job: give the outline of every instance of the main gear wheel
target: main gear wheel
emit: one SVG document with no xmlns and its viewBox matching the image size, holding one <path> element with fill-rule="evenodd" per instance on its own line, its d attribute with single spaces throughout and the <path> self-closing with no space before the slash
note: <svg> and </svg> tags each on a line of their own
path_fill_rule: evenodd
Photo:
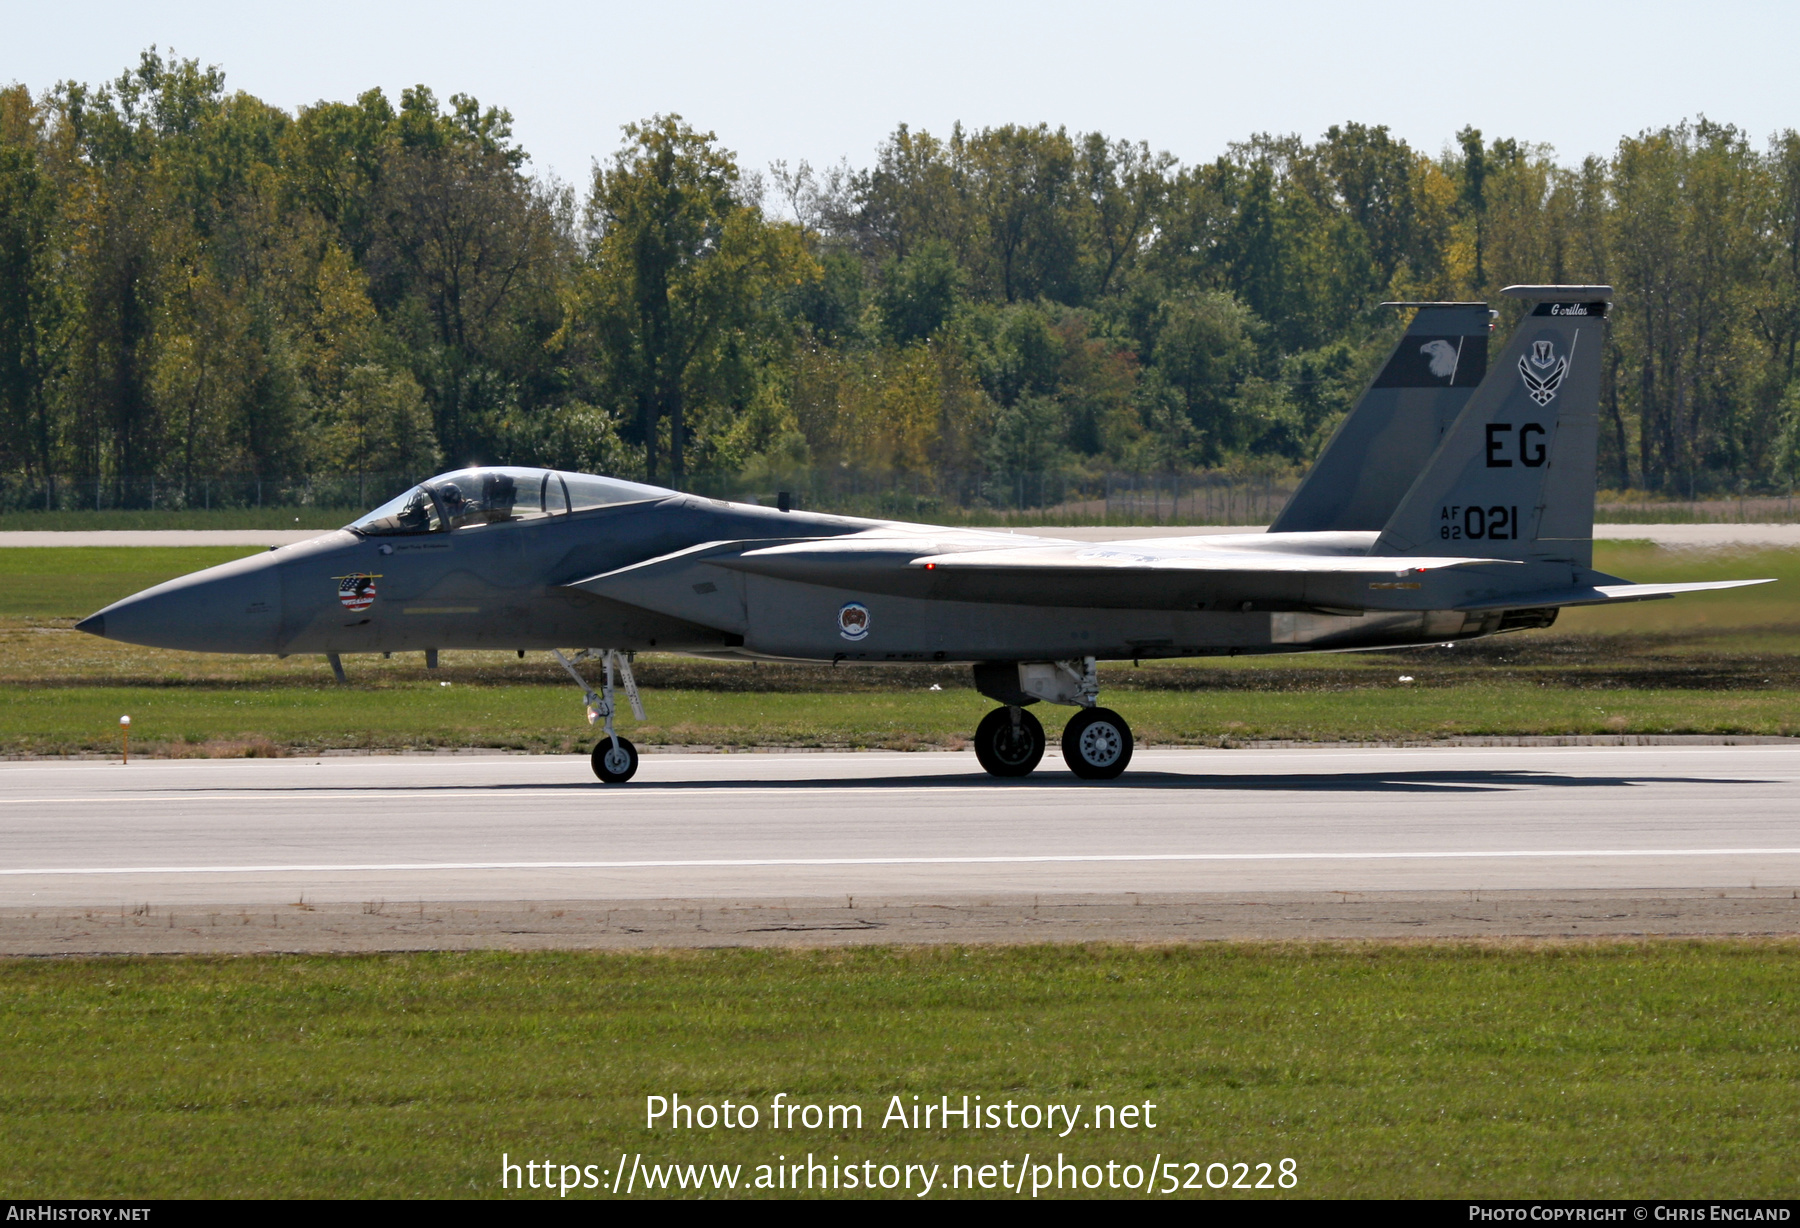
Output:
<svg viewBox="0 0 1800 1228">
<path fill-rule="evenodd" d="M 975 735 L 975 748 L 978 760 L 985 771 L 997 777 L 1012 778 L 1026 776 L 1038 765 L 1046 749 L 1047 739 L 1041 723 L 1027 710 L 1021 707 L 1009 706 L 993 710 L 981 721 Z"/>
<path fill-rule="evenodd" d="M 1065 726 L 1061 740 L 1063 755 L 1068 767 L 1080 778 L 1094 780 L 1115 778 L 1123 772 L 1131 759 L 1134 743 L 1128 724 L 1115 711 L 1094 706 L 1078 712 Z"/>
</svg>

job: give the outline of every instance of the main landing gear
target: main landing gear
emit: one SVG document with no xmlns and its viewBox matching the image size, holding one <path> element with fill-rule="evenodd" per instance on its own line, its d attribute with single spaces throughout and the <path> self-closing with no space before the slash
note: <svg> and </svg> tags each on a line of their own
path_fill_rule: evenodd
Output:
<svg viewBox="0 0 1800 1228">
<path fill-rule="evenodd" d="M 1062 737 L 1062 750 L 1066 764 L 1074 774 L 1083 779 L 1098 780 L 1117 778 L 1129 763 L 1134 746 L 1132 734 L 1125 720 L 1112 710 L 1098 706 L 1081 710 L 1066 724 Z"/>
<path fill-rule="evenodd" d="M 611 650 L 583 649 L 571 660 L 555 649 L 553 655 L 583 690 L 589 725 L 601 720 L 605 736 L 595 746 L 591 755 L 592 769 L 600 781 L 611 784 L 628 782 L 639 768 L 639 753 L 631 742 L 615 732 L 615 669 L 624 687 L 628 702 L 636 719 L 643 722 L 645 715 L 632 672 L 631 663 L 632 654 Z M 596 657 L 604 661 L 605 676 L 601 695 L 594 694 L 573 663 Z"/>
<path fill-rule="evenodd" d="M 1047 741 L 1042 725 L 1024 706 L 1039 700 L 1077 706 L 1080 710 L 1069 720 L 1062 734 L 1061 747 L 1065 763 L 1077 777 L 1094 781 L 1119 777 L 1131 760 L 1134 742 L 1128 723 L 1117 713 L 1097 705 L 1098 684 L 1095 658 L 1089 657 L 1077 661 L 976 664 L 974 671 L 978 690 L 1006 705 L 989 713 L 978 726 L 974 741 L 977 758 L 985 770 L 996 777 L 1025 777 L 1040 763 Z"/>
<path fill-rule="evenodd" d="M 1045 752 L 1047 741 L 1045 731 L 1037 718 L 1022 706 L 1010 705 L 991 711 L 979 724 L 973 741 L 978 761 L 987 772 L 998 777 L 1021 777 L 1030 773 L 1040 762 Z"/>
</svg>

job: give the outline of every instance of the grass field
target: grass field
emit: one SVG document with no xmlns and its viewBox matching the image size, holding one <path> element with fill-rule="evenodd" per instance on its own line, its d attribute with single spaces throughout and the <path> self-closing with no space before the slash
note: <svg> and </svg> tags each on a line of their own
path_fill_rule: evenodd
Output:
<svg viewBox="0 0 1800 1228">
<path fill-rule="evenodd" d="M 1679 733 L 1798 734 L 1800 721 L 1800 551 L 1707 554 L 1614 542 L 1600 546 L 1598 566 L 1639 581 L 1776 576 L 1777 585 L 1599 610 L 1568 610 L 1556 627 L 1457 647 L 1388 654 L 1340 654 L 1106 666 L 1103 676 L 1105 701 L 1125 713 L 1144 744 L 1222 744 L 1263 739 L 1361 740 L 1499 734 Z M 254 550 L 175 548 L 0 549 L 0 754 L 105 751 L 116 745 L 118 715 L 133 715 L 134 745 L 147 754 L 285 754 L 331 748 L 503 747 L 542 751 L 577 750 L 592 740 L 574 689 L 542 654 L 522 662 L 502 653 L 445 653 L 442 671 L 425 672 L 417 656 L 348 658 L 352 686 L 335 686 L 323 661 L 175 653 L 117 644 L 72 632 L 73 620 L 144 586 Z M 625 728 L 642 745 L 958 747 L 987 708 L 961 667 L 888 669 L 756 666 L 649 657 L 639 662 L 650 722 Z M 1068 712 L 1045 706 L 1038 710 L 1054 736 Z"/>
<path fill-rule="evenodd" d="M 51 511 L 25 510 L 0 514 L 0 532 L 16 531 L 259 530 L 324 530 L 340 528 L 359 518 L 367 508 L 270 508 L 255 509 L 132 510 L 120 509 Z"/>
<path fill-rule="evenodd" d="M 78 509 L 54 511 L 24 509 L 0 513 L 0 531 L 160 530 L 189 529 L 334 529 L 354 521 L 374 505 L 366 507 L 300 507 L 161 509 Z M 863 500 L 860 508 L 839 507 L 815 509 L 858 515 L 971 526 L 1111 525 L 1126 528 L 1144 523 L 1144 510 L 1119 510 L 1109 516 L 1100 502 L 1012 510 L 947 507 L 933 499 Z M 1595 522 L 1607 524 L 1716 523 L 1791 523 L 1800 518 L 1800 508 L 1791 496 L 1668 502 L 1620 499 L 1617 492 L 1602 492 Z M 1241 512 L 1228 519 L 1169 520 L 1162 523 L 1237 524 L 1245 519 Z"/>
<path fill-rule="evenodd" d="M 975 1164 L 1064 1153 L 1075 1162 L 1296 1162 L 1298 1196 L 1790 1198 L 1800 1125 L 1800 1023 L 1792 1003 L 1800 950 L 1794 943 L 1639 943 L 1531 946 L 1402 945 L 865 949 L 827 952 L 712 951 L 683 954 L 491 954 L 0 963 L 0 1112 L 8 1126 L 0 1173 L 17 1197 L 498 1196 L 501 1154 L 612 1168 L 623 1151 L 654 1162 L 758 1164 L 811 1153 L 853 1162 Z M 878 1126 L 894 1094 L 1040 1103 L 1155 1103 L 1156 1130 L 943 1132 Z M 646 1131 L 645 1096 L 678 1093 L 687 1101 L 858 1103 L 864 1129 Z"/>
<path fill-rule="evenodd" d="M 0 618 L 80 618 L 137 591 L 190 572 L 261 552 L 259 548 L 211 547 L 126 547 L 0 548 Z"/>
</svg>

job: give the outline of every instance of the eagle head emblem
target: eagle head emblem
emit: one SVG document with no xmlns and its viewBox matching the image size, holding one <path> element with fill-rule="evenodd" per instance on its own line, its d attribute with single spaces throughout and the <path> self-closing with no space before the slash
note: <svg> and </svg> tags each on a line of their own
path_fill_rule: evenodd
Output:
<svg viewBox="0 0 1800 1228">
<path fill-rule="evenodd" d="M 1447 341 L 1439 339 L 1430 341 L 1420 347 L 1420 352 L 1428 358 L 1430 374 L 1435 377 L 1449 379 L 1453 378 L 1457 367 L 1458 351 Z"/>
</svg>

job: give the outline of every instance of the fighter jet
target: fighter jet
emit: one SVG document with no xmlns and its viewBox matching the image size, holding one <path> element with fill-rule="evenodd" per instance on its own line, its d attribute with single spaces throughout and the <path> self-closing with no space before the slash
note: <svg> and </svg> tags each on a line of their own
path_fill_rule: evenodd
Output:
<svg viewBox="0 0 1800 1228">
<path fill-rule="evenodd" d="M 324 653 L 341 681 L 345 654 L 423 651 L 430 667 L 441 649 L 550 650 L 582 691 L 589 722 L 604 726 L 591 763 L 601 782 L 625 783 L 638 771 L 639 753 L 615 727 L 617 691 L 644 718 L 630 662 L 641 651 L 830 664 L 968 662 L 978 691 L 998 703 L 974 731 L 977 760 L 994 777 L 1024 777 L 1043 759 L 1047 735 L 1029 707 L 1039 701 L 1077 707 L 1061 738 L 1064 763 L 1085 780 L 1117 778 L 1132 758 L 1133 734 L 1123 716 L 1099 704 L 1098 661 L 1392 648 L 1438 644 L 1553 624 L 1561 607 L 1642 600 L 1766 581 L 1635 585 L 1591 567 L 1602 336 L 1613 291 L 1607 286 L 1512 286 L 1502 292 L 1530 304 L 1515 335 L 1491 364 L 1487 304 L 1397 304 L 1418 310 L 1392 354 L 1269 532 L 1099 543 L 839 516 L 729 502 L 600 476 L 516 467 L 477 467 L 435 477 L 337 532 L 168 582 L 114 604 L 78 624 L 80 630 L 135 644 L 224 653 Z M 598 694 L 576 666 L 597 659 L 603 679 Z"/>
</svg>

